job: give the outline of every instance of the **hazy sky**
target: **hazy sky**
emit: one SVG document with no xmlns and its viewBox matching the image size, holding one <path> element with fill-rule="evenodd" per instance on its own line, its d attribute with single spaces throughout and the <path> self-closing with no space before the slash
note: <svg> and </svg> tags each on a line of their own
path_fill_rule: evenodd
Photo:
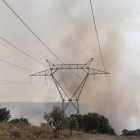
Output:
<svg viewBox="0 0 140 140">
<path fill-rule="evenodd" d="M 140 0 L 119 0 L 115 1 L 109 0 L 92 0 L 95 17 L 101 46 L 104 60 L 107 71 L 111 73 L 112 98 L 113 120 L 113 127 L 115 127 L 117 132 L 120 132 L 123 128 L 132 129 L 140 128 L 140 93 L 140 67 L 139 63 L 140 55 L 140 9 Z M 90 58 L 94 58 L 93 64 L 91 66 L 97 69 L 103 70 L 101 59 L 98 46 L 93 22 L 91 12 L 89 0 L 64 0 L 67 10 L 61 0 L 5 0 L 23 20 L 60 59 L 65 63 L 86 63 Z M 2 0 L 0 2 L 0 36 L 4 38 L 25 52 L 42 62 L 47 64 L 46 59 L 48 59 L 54 63 L 60 63 L 29 31 L 9 9 Z M 0 91 L 1 98 L 0 99 L 1 102 L 41 102 L 40 98 L 39 98 L 30 84 L 1 84 Z M 0 39 L 0 59 L 31 70 L 37 72 L 47 69 L 46 67 L 36 62 L 12 47 Z M 2 79 L 22 82 L 28 82 L 32 73 L 27 71 L 16 68 L 0 61 L 0 70 L 1 68 L 0 79 Z M 99 113 L 106 115 L 110 120 L 109 91 L 108 82 L 104 76 L 97 76 L 97 89 L 99 96 L 99 101 L 101 112 Z M 90 111 L 98 112 L 97 103 L 95 93 L 93 86 L 93 76 L 87 83 L 83 92 L 84 95 L 89 99 L 87 103 Z M 51 102 L 55 101 L 49 90 L 45 84 L 38 83 L 34 83 L 34 85 L 40 93 L 45 102 L 51 101 Z M 61 101 L 60 97 L 51 79 L 47 77 L 47 81 L 57 100 Z M 70 90 L 75 86 L 67 77 L 65 77 L 68 83 Z"/>
</svg>

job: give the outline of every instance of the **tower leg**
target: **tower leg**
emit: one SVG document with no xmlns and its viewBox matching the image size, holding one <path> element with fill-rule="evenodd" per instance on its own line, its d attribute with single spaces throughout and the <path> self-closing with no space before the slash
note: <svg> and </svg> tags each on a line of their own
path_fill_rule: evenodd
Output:
<svg viewBox="0 0 140 140">
<path fill-rule="evenodd" d="M 77 114 L 79 114 L 79 103 L 77 98 Z"/>
</svg>

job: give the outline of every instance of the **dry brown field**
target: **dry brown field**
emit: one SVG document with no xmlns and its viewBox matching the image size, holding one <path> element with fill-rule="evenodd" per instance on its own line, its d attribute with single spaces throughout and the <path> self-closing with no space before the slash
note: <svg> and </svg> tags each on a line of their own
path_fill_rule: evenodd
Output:
<svg viewBox="0 0 140 140">
<path fill-rule="evenodd" d="M 78 132 L 74 131 L 72 136 L 69 135 L 69 131 L 67 130 L 63 130 L 60 132 L 60 136 L 59 136 L 56 138 L 54 138 L 53 133 L 51 129 L 47 127 L 30 126 L 26 126 L 22 124 L 14 125 L 15 124 L 0 123 L 0 140 L 53 140 L 51 139 L 58 140 L 132 140 L 140 140 L 140 137 L 131 136 L 129 137 L 125 137 L 113 136 L 97 134 L 89 134 L 81 132 Z"/>
</svg>

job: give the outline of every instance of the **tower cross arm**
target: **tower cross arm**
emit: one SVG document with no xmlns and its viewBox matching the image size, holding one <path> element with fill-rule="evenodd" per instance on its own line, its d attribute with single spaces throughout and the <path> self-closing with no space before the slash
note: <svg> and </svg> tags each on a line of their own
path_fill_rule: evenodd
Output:
<svg viewBox="0 0 140 140">
<path fill-rule="evenodd" d="M 31 76 L 50 76 L 56 72 L 58 70 L 56 69 L 50 69 L 46 70 L 29 75 Z"/>
<path fill-rule="evenodd" d="M 50 60 L 46 60 L 48 63 L 50 68 L 53 69 L 84 69 L 89 68 L 89 67 L 91 64 L 93 60 L 93 58 L 91 58 L 87 63 L 83 64 L 54 64 L 49 61 Z"/>
<path fill-rule="evenodd" d="M 108 72 L 95 69 L 89 68 L 87 73 L 90 75 L 99 74 L 111 74 Z"/>
</svg>

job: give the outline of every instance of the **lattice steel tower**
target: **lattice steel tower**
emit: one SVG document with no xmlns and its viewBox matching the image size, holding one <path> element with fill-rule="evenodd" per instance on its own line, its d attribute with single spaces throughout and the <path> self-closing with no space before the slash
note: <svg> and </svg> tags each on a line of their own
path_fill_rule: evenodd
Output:
<svg viewBox="0 0 140 140">
<path fill-rule="evenodd" d="M 93 59 L 92 57 L 87 63 L 83 64 L 52 64 L 48 59 L 47 61 L 49 65 L 50 69 L 46 70 L 36 73 L 35 73 L 29 76 L 51 76 L 57 88 L 62 100 L 62 110 L 65 111 L 69 104 L 69 103 L 73 103 L 72 104 L 76 110 L 78 114 L 79 112 L 79 99 L 82 92 L 84 86 L 89 75 L 102 74 L 111 74 L 108 72 L 103 71 L 90 68 L 89 68 L 91 63 Z M 77 89 L 71 97 L 67 94 L 57 80 L 55 79 L 54 75 L 58 70 L 62 69 L 60 70 L 65 69 L 78 69 L 76 70 L 80 69 L 83 70 L 86 74 L 85 78 L 82 81 Z"/>
</svg>

